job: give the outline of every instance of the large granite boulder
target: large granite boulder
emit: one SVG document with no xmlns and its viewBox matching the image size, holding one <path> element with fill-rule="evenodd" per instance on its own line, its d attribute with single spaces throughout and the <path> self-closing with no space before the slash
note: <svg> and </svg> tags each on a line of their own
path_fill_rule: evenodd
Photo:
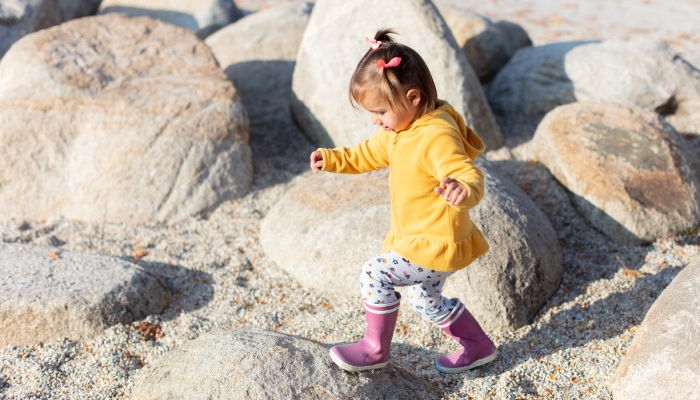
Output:
<svg viewBox="0 0 700 400">
<path fill-rule="evenodd" d="M 678 56 L 666 44 L 650 42 L 625 42 L 612 40 L 603 42 L 577 43 L 560 43 L 523 49 L 517 53 L 499 73 L 486 90 L 491 105 L 495 113 L 511 119 L 520 119 L 537 123 L 548 112 L 557 106 L 577 101 L 598 101 L 640 106 L 654 110 L 665 116 L 676 129 L 683 132 L 700 133 L 700 72 Z"/>
<path fill-rule="evenodd" d="M 63 21 L 60 4 L 58 0 L 3 0 L 0 4 L 0 58 L 2 58 L 11 46 L 18 40 L 27 34 L 59 24 Z"/>
<path fill-rule="evenodd" d="M 462 6 L 452 5 L 443 5 L 438 7 L 445 21 L 451 30 L 458 44 L 462 49 L 474 71 L 482 83 L 489 82 L 514 54 L 520 48 L 531 46 L 532 42 L 522 27 L 509 21 L 500 21 L 494 22 L 486 17 L 466 9 Z"/>
<path fill-rule="evenodd" d="M 371 257 L 381 253 L 381 245 L 390 225 L 390 203 L 387 170 L 362 175 L 320 174 L 301 177 L 268 213 L 262 225 L 261 242 L 267 255 L 303 285 L 319 290 L 359 297 L 359 268 Z M 486 162 L 480 162 L 479 166 L 485 174 L 486 185 L 484 199 L 471 213 L 474 223 L 481 228 L 492 249 L 468 267 L 454 274 L 447 282 L 445 293 L 462 299 L 473 314 L 489 329 L 514 329 L 527 324 L 558 286 L 563 272 L 563 262 L 560 246 L 548 220 L 521 190 L 500 175 Z M 327 274 L 335 279 L 318 280 L 319 274 Z"/>
<path fill-rule="evenodd" d="M 242 13 L 237 7 L 233 0 L 108 0 L 102 0 L 99 9 L 99 14 L 117 13 L 131 17 L 138 17 L 145 16 L 189 29 L 196 33 L 198 37 L 203 38 L 223 27 L 243 17 Z"/>
<path fill-rule="evenodd" d="M 687 150 L 677 132 L 656 113 L 650 110 L 610 103 L 575 103 L 556 108 L 546 116 L 538 126 L 532 143 L 533 151 L 539 159 L 570 192 L 573 202 L 582 214 L 595 227 L 617 242 L 627 244 L 639 244 L 697 228 L 700 215 L 698 181 L 690 166 L 697 163 L 696 156 Z"/>
<path fill-rule="evenodd" d="M 25 37 L 13 47 L 0 64 L 0 218 L 42 218 L 59 215 L 82 220 L 107 220 L 137 223 L 154 220 L 173 221 L 209 212 L 226 200 L 246 194 L 252 179 L 251 153 L 248 143 L 248 121 L 235 89 L 218 66 L 208 47 L 188 30 L 147 18 L 131 19 L 115 15 L 81 18 Z"/>
<path fill-rule="evenodd" d="M 310 16 L 313 3 L 305 1 L 295 1 L 252 14 L 224 28 L 208 37 L 205 42 L 212 50 L 221 67 L 239 92 L 244 105 L 250 114 L 251 122 L 275 115 L 284 114 L 288 124 L 293 124 L 288 104 L 291 93 L 292 76 L 296 57 L 303 33 Z"/>
<path fill-rule="evenodd" d="M 76 340 L 86 339 L 103 333 L 105 328 L 118 323 L 129 324 L 148 315 L 162 312 L 170 301 L 170 292 L 162 280 L 136 265 L 117 258 L 64 251 L 56 248 L 18 244 L 0 243 L 0 274 L 3 278 L 0 284 L 0 347 L 11 345 L 33 345 L 43 341 L 56 340 L 66 337 Z"/>
<path fill-rule="evenodd" d="M 162 399 L 309 399 L 438 399 L 442 397 L 439 391 L 417 376 L 391 364 L 386 368 L 371 372 L 351 374 L 340 369 L 330 360 L 327 347 L 309 340 L 289 335 L 260 330 L 247 329 L 228 331 L 214 331 L 206 334 L 165 355 L 135 386 L 132 396 L 133 400 Z"/>
<path fill-rule="evenodd" d="M 348 99 L 349 82 L 357 64 L 369 47 L 363 38 L 372 37 L 380 27 L 393 27 L 399 34 L 398 41 L 415 49 L 424 59 L 431 71 L 437 88 L 438 96 L 452 104 L 465 120 L 482 138 L 489 149 L 498 148 L 502 142 L 501 133 L 484 95 L 479 81 L 441 16 L 430 0 L 389 0 L 381 2 L 380 13 L 374 0 L 345 1 L 341 0 L 318 0 L 301 43 L 294 72 L 293 89 L 295 96 L 292 107 L 295 118 L 307 136 L 317 145 L 327 147 L 352 145 L 368 138 L 377 130 L 372 126 L 369 114 L 355 112 Z"/>
<path fill-rule="evenodd" d="M 628 350 L 610 384 L 614 400 L 653 399 L 671 399 L 680 400 L 700 398 L 700 364 L 698 360 L 700 353 L 700 260 L 696 259 L 680 272 L 654 303 L 647 313 Z"/>
</svg>

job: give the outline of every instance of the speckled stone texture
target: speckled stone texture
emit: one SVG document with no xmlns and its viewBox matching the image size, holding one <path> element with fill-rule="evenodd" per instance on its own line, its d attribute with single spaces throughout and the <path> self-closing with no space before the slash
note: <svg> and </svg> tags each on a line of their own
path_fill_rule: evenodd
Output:
<svg viewBox="0 0 700 400">
<path fill-rule="evenodd" d="M 328 355 L 328 347 L 309 340 L 289 335 L 261 330 L 246 329 L 227 331 L 213 331 L 202 336 L 165 356 L 134 388 L 132 400 L 161 399 L 310 399 L 439 399 L 442 395 L 420 378 L 392 364 L 385 369 L 352 374 L 342 370 L 333 363 Z"/>
<path fill-rule="evenodd" d="M 700 259 L 697 258 L 679 273 L 653 304 L 646 316 L 610 384 L 614 400 L 651 399 L 675 399 L 680 400 L 700 398 L 700 364 L 697 360 L 700 356 Z"/>
<path fill-rule="evenodd" d="M 364 37 L 373 37 L 376 31 L 383 27 L 393 27 L 400 35 L 395 38 L 400 43 L 411 47 L 421 55 L 431 72 L 440 98 L 449 102 L 464 118 L 466 123 L 478 133 L 488 149 L 499 148 L 502 143 L 501 133 L 485 97 L 479 81 L 449 29 L 432 2 L 428 0 L 389 0 L 381 2 L 381 12 L 378 11 L 376 2 L 371 0 L 358 0 L 350 2 L 341 0 L 320 0 L 315 3 L 314 9 L 300 46 L 293 78 L 293 90 L 296 96 L 291 104 L 296 121 L 311 141 L 322 147 L 351 146 L 372 136 L 377 129 L 371 123 L 369 113 L 360 114 L 352 108 L 348 98 L 349 83 L 357 64 L 369 48 Z"/>
<path fill-rule="evenodd" d="M 246 194 L 252 179 L 251 151 L 248 142 L 248 119 L 235 89 L 218 65 L 209 48 L 188 30 L 147 18 L 128 19 L 115 14 L 77 19 L 26 37 L 14 46 L 0 64 L 0 218 L 44 218 L 59 216 L 84 220 L 107 220 L 133 223 L 182 220 L 197 214 L 208 214 L 222 202 Z"/>
<path fill-rule="evenodd" d="M 677 132 L 655 112 L 640 108 L 609 103 L 575 103 L 556 108 L 545 117 L 539 125 L 533 139 L 534 154 L 572 194 L 572 201 L 591 224 L 617 242 L 625 244 L 639 244 L 691 230 L 697 227 L 700 214 L 698 181 L 691 167 L 698 162 L 694 153 L 689 152 Z"/>
<path fill-rule="evenodd" d="M 170 301 L 170 292 L 162 280 L 136 265 L 118 258 L 63 251 L 57 248 L 18 244 L 0 243 L 0 274 L 3 278 L 0 284 L 0 347 L 11 345 L 30 345 L 66 337 L 75 340 L 84 340 L 103 333 L 105 328 L 118 323 L 126 324 L 163 311 Z"/>
</svg>

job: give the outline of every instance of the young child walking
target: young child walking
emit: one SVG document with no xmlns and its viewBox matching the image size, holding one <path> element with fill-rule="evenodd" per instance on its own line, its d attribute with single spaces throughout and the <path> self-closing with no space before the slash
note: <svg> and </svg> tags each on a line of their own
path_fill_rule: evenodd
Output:
<svg viewBox="0 0 700 400">
<path fill-rule="evenodd" d="M 469 210 L 477 205 L 484 193 L 483 173 L 474 166 L 474 161 L 484 150 L 484 143 L 448 103 L 438 99 L 434 82 L 425 62 L 415 50 L 395 42 L 392 30 L 384 29 L 377 32 L 373 39 L 366 38 L 371 47 L 360 61 L 352 77 L 349 90 L 351 103 L 370 112 L 372 123 L 381 127 L 372 138 L 350 148 L 319 149 L 311 153 L 310 162 L 313 172 L 362 173 L 390 166 L 391 226 L 383 245 L 383 254 L 372 258 L 363 265 L 360 277 L 361 292 L 365 303 L 367 329 L 364 338 L 354 344 L 335 346 L 330 350 L 330 356 L 337 365 L 348 371 L 359 371 L 386 367 L 390 358 L 390 346 L 398 314 L 401 295 L 395 291 L 394 286 L 409 286 L 409 301 L 413 310 L 426 320 L 437 325 L 462 346 L 462 350 L 437 358 L 436 367 L 443 373 L 458 373 L 490 362 L 496 358 L 496 348 L 475 319 L 457 298 L 449 299 L 442 296 L 442 288 L 451 274 L 467 266 L 489 249 L 482 232 L 470 221 Z"/>
</svg>

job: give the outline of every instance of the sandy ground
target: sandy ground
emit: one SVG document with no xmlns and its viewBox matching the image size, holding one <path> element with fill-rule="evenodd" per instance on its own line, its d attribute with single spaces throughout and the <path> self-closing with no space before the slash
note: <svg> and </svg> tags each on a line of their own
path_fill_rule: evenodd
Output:
<svg viewBox="0 0 700 400">
<path fill-rule="evenodd" d="M 258 239 L 261 220 L 285 191 L 293 177 L 308 173 L 307 156 L 312 147 L 294 126 L 278 126 L 275 120 L 252 119 L 251 144 L 256 155 L 254 183 L 248 196 L 224 204 L 206 219 L 197 218 L 169 226 L 158 224 L 134 226 L 110 223 L 89 223 L 59 219 L 48 221 L 0 221 L 0 240 L 45 245 L 58 242 L 63 250 L 123 256 L 164 277 L 175 297 L 163 314 L 148 317 L 147 322 L 159 325 L 165 336 L 149 341 L 137 330 L 138 323 L 114 326 L 95 339 L 80 341 L 65 339 L 34 346 L 12 346 L 0 350 L 0 399 L 55 398 L 101 399 L 128 396 L 139 379 L 167 352 L 213 329 L 256 327 L 299 335 L 329 344 L 358 339 L 365 329 L 358 298 L 328 296 L 302 287 L 265 256 Z M 534 399 L 539 398 L 584 399 L 612 398 L 607 386 L 649 307 L 682 267 L 700 254 L 700 236 L 662 238 L 647 246 L 618 246 L 590 226 L 576 212 L 563 189 L 542 165 L 530 162 L 526 141 L 507 142 L 504 148 L 484 155 L 527 193 L 551 221 L 563 247 L 565 270 L 562 285 L 536 316 L 532 324 L 513 332 L 489 332 L 500 349 L 500 358 L 488 366 L 464 374 L 446 375 L 437 373 L 432 363 L 438 355 L 457 349 L 454 342 L 410 312 L 401 312 L 393 347 L 393 361 L 438 386 L 448 398 Z M 700 15 L 700 1 L 583 1 L 577 2 L 500 0 L 459 2 L 494 19 L 505 19 L 521 24 L 537 45 L 557 41 L 615 38 L 664 40 L 695 65 L 700 65 L 700 28 L 692 24 Z M 281 1 L 237 0 L 240 7 L 251 12 Z M 131 258 L 133 248 L 145 247 L 150 253 L 140 261 Z M 632 275 L 621 272 L 621 262 L 640 272 Z"/>
</svg>

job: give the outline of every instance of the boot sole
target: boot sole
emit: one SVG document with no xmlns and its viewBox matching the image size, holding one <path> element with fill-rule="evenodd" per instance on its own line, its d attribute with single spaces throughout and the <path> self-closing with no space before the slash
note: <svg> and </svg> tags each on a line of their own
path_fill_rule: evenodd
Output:
<svg viewBox="0 0 700 400">
<path fill-rule="evenodd" d="M 383 363 L 376 364 L 367 366 L 355 366 L 348 364 L 343 361 L 331 350 L 330 350 L 329 354 L 334 363 L 338 365 L 340 368 L 350 372 L 358 372 L 368 370 L 384 368 L 388 365 L 388 361 Z"/>
<path fill-rule="evenodd" d="M 440 372 L 448 374 L 453 374 L 463 372 L 486 364 L 491 362 L 496 358 L 498 354 L 496 349 L 494 347 L 494 352 L 490 355 L 486 357 L 476 361 L 466 366 L 457 368 L 452 368 L 444 367 L 440 365 L 436 362 L 436 367 Z"/>
</svg>

